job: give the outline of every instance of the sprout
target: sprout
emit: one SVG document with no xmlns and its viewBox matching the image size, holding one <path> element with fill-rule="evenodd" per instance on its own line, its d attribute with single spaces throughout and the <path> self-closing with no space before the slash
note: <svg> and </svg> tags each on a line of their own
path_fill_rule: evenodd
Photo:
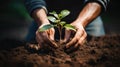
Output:
<svg viewBox="0 0 120 67">
<path fill-rule="evenodd" d="M 50 12 L 49 14 L 53 15 L 52 16 L 48 16 L 48 20 L 54 24 L 49 24 L 45 25 L 39 29 L 39 33 L 40 32 L 47 30 L 51 28 L 57 27 L 59 31 L 60 37 L 60 41 L 61 43 L 62 30 L 63 28 L 72 30 L 76 31 L 75 27 L 71 25 L 66 23 L 65 21 L 60 21 L 71 13 L 70 12 L 69 10 L 63 10 L 58 14 L 54 11 Z"/>
</svg>

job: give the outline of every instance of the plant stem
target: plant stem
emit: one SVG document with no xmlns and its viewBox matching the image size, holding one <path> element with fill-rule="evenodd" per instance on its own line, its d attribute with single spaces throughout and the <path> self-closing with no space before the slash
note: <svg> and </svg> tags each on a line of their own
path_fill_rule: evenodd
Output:
<svg viewBox="0 0 120 67">
<path fill-rule="evenodd" d="M 62 41 L 62 28 L 60 24 L 58 27 L 60 38 L 60 45 Z"/>
</svg>

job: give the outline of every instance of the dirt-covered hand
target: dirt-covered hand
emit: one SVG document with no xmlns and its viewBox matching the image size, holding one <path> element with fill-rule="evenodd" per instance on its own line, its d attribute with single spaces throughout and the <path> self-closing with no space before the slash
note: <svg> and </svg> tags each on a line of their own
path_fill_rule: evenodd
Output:
<svg viewBox="0 0 120 67">
<path fill-rule="evenodd" d="M 77 31 L 66 30 L 65 32 L 65 36 L 64 41 L 68 41 L 67 45 L 66 43 L 66 48 L 68 48 L 72 47 L 76 48 L 84 43 L 85 40 L 87 35 L 85 30 L 83 26 L 81 25 L 83 24 L 77 24 L 79 23 L 75 24 L 77 23 L 72 23 L 71 25 L 75 26 L 76 30 Z M 70 40 L 72 34 L 73 37 L 72 40 Z M 73 35 L 74 35 L 75 36 L 73 36 Z"/>
<path fill-rule="evenodd" d="M 57 48 L 58 47 L 54 40 L 54 37 L 55 31 L 52 27 L 51 29 L 41 32 L 40 33 L 37 29 L 36 34 L 36 39 L 38 43 L 38 44 L 40 47 L 41 49 L 45 43 L 46 44 L 47 44 L 55 48 Z M 45 25 L 42 25 L 38 28 L 40 28 Z"/>
</svg>

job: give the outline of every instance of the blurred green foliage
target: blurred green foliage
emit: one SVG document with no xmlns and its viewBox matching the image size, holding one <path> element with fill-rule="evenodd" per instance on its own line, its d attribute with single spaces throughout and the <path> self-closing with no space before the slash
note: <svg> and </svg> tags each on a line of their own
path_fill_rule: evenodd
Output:
<svg viewBox="0 0 120 67">
<path fill-rule="evenodd" d="M 23 19 L 30 20 L 31 18 L 28 13 L 24 5 L 23 0 L 11 0 L 5 1 L 7 0 L 1 0 L 0 3 L 2 3 L 0 6 L 0 18 L 4 19 L 15 18 Z"/>
</svg>

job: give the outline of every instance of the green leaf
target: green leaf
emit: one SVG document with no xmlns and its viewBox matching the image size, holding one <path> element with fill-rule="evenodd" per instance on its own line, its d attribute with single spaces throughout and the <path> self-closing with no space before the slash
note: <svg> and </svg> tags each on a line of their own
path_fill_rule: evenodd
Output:
<svg viewBox="0 0 120 67">
<path fill-rule="evenodd" d="M 70 13 L 70 11 L 68 10 L 62 10 L 60 13 L 61 19 L 69 15 Z"/>
<path fill-rule="evenodd" d="M 55 22 L 56 20 L 56 18 L 52 16 L 48 16 L 48 18 L 51 22 Z"/>
<path fill-rule="evenodd" d="M 65 21 L 61 21 L 60 24 L 62 26 L 63 26 L 67 23 Z"/>
<path fill-rule="evenodd" d="M 58 14 L 60 20 L 61 18 L 62 20 L 62 15 L 60 14 Z"/>
<path fill-rule="evenodd" d="M 59 23 L 60 21 L 61 20 L 56 20 L 55 23 Z"/>
<path fill-rule="evenodd" d="M 49 14 L 53 15 L 58 19 L 59 19 L 58 14 L 54 11 L 49 13 Z"/>
<path fill-rule="evenodd" d="M 64 26 L 67 30 L 68 29 L 76 31 L 75 27 L 69 24 L 65 24 Z"/>
<path fill-rule="evenodd" d="M 52 15 L 57 14 L 56 11 L 53 11 L 48 13 Z"/>
<path fill-rule="evenodd" d="M 57 24 L 53 24 L 55 25 L 53 26 L 57 28 L 59 26 Z"/>
<path fill-rule="evenodd" d="M 42 32 L 49 29 L 54 27 L 54 25 L 50 24 L 46 24 L 48 25 L 45 25 L 38 30 L 40 32 Z"/>
</svg>

